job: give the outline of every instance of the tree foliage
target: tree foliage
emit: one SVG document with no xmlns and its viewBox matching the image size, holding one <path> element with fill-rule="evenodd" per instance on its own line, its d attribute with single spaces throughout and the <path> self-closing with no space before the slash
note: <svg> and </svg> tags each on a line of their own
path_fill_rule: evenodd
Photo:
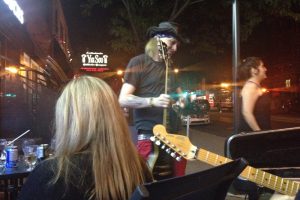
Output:
<svg viewBox="0 0 300 200">
<path fill-rule="evenodd" d="M 88 0 L 82 6 L 84 14 L 88 14 L 98 6 L 109 9 L 112 14 L 109 22 L 110 24 L 110 37 L 109 44 L 114 51 L 124 52 L 130 55 L 136 54 L 142 50 L 145 40 L 145 33 L 148 27 L 156 25 L 161 21 L 177 21 L 181 26 L 181 30 L 190 40 L 190 53 L 196 55 L 202 52 L 208 52 L 214 54 L 223 54 L 226 48 L 230 46 L 232 39 L 231 35 L 232 29 L 232 0 L 226 0 L 221 1 L 217 0 Z M 298 23 L 300 19 L 300 0 L 241 0 L 238 1 L 240 10 L 240 31 L 241 41 L 245 42 L 253 32 L 258 25 L 267 17 L 278 17 L 289 18 Z"/>
<path fill-rule="evenodd" d="M 104 8 L 109 8 L 114 15 L 114 17 L 110 19 L 111 26 L 110 33 L 112 37 L 110 44 L 113 49 L 117 51 L 124 51 L 130 54 L 133 54 L 141 50 L 143 47 L 145 39 L 145 33 L 148 27 L 156 25 L 161 21 L 174 21 L 183 13 L 185 9 L 189 6 L 196 5 L 204 0 L 163 0 L 165 1 L 157 0 L 89 0 L 84 4 L 82 6 L 83 10 L 83 14 L 89 15 L 95 6 L 100 6 Z"/>
</svg>

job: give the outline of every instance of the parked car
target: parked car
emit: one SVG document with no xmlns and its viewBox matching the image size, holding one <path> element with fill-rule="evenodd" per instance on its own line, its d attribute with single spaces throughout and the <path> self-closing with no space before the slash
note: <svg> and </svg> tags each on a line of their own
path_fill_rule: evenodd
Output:
<svg viewBox="0 0 300 200">
<path fill-rule="evenodd" d="M 231 111 L 233 109 L 232 92 L 232 91 L 222 89 L 224 90 L 220 90 L 215 96 L 215 106 L 218 110 L 219 111 L 226 110 Z"/>
<path fill-rule="evenodd" d="M 210 124 L 210 119 L 209 114 L 204 114 L 202 115 L 195 115 L 185 116 L 181 116 L 182 123 L 185 127 L 186 126 L 188 121 L 188 116 L 189 118 L 189 125 L 201 125 Z"/>
<path fill-rule="evenodd" d="M 183 125 L 187 125 L 188 121 L 189 121 L 189 125 L 193 125 L 210 124 L 210 118 L 209 113 L 208 113 L 210 109 L 210 105 L 207 99 L 197 99 L 190 103 L 182 114 L 181 117 L 182 123 Z"/>
<path fill-rule="evenodd" d="M 229 96 L 228 97 L 221 99 L 220 102 L 217 103 L 217 107 L 219 111 L 226 110 L 231 111 L 233 109 L 233 105 L 232 98 L 233 97 Z"/>
<path fill-rule="evenodd" d="M 273 92 L 271 98 L 271 110 L 272 114 L 279 114 L 296 113 L 300 111 L 300 107 L 299 94 L 290 92 Z"/>
</svg>

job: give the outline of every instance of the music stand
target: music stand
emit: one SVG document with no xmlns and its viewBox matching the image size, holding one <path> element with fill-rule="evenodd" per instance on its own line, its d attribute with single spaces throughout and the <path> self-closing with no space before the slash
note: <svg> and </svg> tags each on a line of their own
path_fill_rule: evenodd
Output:
<svg viewBox="0 0 300 200">
<path fill-rule="evenodd" d="M 247 164 L 245 160 L 241 159 L 237 159 L 229 163 L 216 167 L 203 171 L 191 174 L 185 176 L 168 179 L 163 180 L 151 183 L 147 183 L 143 185 L 137 187 L 130 200 L 155 200 L 159 199 L 166 200 L 191 200 L 195 199 L 216 200 L 225 199 L 228 190 L 230 185 L 235 178 L 243 171 Z"/>
<path fill-rule="evenodd" d="M 300 167 L 300 153 L 299 155 L 300 147 L 300 127 L 294 127 L 290 128 L 276 129 L 260 131 L 245 132 L 230 136 L 225 142 L 225 156 L 234 159 L 242 157 L 246 159 L 250 165 L 256 168 L 261 168 L 270 173 L 281 177 L 290 178 L 295 178 L 299 179 L 300 175 L 299 165 Z M 237 179 L 233 184 L 233 188 L 239 192 L 248 193 L 246 194 L 257 196 L 269 190 L 255 185 L 256 184 L 249 181 Z"/>
<path fill-rule="evenodd" d="M 300 127 L 291 127 L 293 128 L 274 129 L 270 130 L 247 132 L 242 133 L 230 136 L 225 143 L 225 156 L 234 159 L 241 157 L 245 158 L 249 162 L 251 166 L 259 168 L 271 168 L 275 169 L 286 168 L 298 168 L 300 165 Z"/>
</svg>

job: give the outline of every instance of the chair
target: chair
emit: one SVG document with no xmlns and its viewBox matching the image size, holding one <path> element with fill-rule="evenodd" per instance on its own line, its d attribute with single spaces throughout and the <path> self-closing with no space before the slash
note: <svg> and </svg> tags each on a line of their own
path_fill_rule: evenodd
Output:
<svg viewBox="0 0 300 200">
<path fill-rule="evenodd" d="M 223 165 L 199 172 L 180 177 L 173 178 L 145 184 L 138 187 L 136 189 L 132 196 L 131 200 L 158 200 L 156 199 L 165 200 L 197 200 L 201 199 L 210 200 L 220 200 L 225 199 L 228 189 L 233 180 L 241 173 L 246 166 L 246 162 L 242 159 L 239 159 Z"/>
<path fill-rule="evenodd" d="M 9 200 L 16 200 L 19 192 L 20 191 L 22 186 L 23 186 L 24 181 L 29 174 L 29 172 L 25 172 L 9 172 L 0 175 L 0 199 Z"/>
</svg>

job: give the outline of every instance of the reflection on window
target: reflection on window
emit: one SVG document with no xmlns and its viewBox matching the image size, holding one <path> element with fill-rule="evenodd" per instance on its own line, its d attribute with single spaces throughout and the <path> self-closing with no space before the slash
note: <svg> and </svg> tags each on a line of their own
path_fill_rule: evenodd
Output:
<svg viewBox="0 0 300 200">
<path fill-rule="evenodd" d="M 285 82 L 285 86 L 288 88 L 289 87 L 291 87 L 291 79 L 287 79 Z"/>
</svg>

